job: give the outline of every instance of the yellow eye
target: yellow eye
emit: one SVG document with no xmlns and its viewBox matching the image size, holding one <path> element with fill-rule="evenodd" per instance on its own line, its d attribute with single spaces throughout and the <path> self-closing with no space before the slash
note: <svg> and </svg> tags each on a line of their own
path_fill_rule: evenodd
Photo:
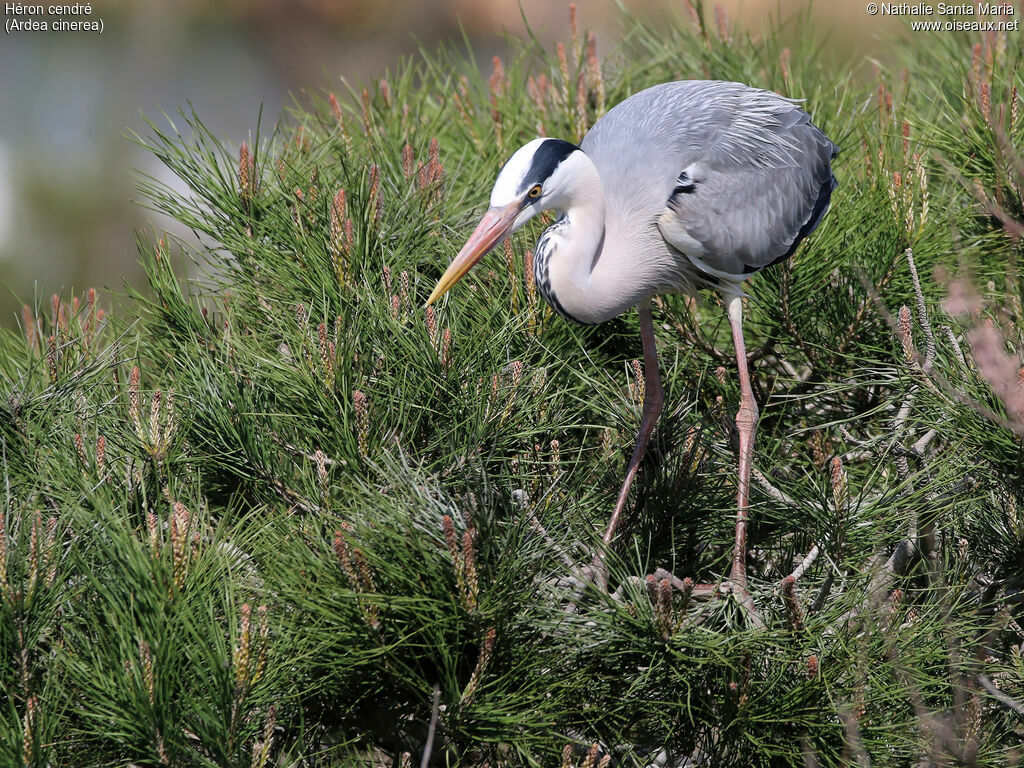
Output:
<svg viewBox="0 0 1024 768">
<path fill-rule="evenodd" d="M 540 185 L 535 185 L 528 191 L 528 197 L 532 198 L 536 198 L 540 196 L 542 190 Z"/>
</svg>

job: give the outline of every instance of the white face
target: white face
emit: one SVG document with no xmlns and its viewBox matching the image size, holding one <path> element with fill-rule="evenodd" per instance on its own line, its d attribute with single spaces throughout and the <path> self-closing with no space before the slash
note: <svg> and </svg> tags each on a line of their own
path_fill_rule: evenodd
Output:
<svg viewBox="0 0 1024 768">
<path fill-rule="evenodd" d="M 523 205 L 522 209 L 515 219 L 511 232 L 515 232 L 534 216 L 544 210 L 564 210 L 570 202 L 572 182 L 580 173 L 579 164 L 589 162 L 582 153 L 568 143 L 546 138 L 539 138 L 531 141 L 515 152 L 502 169 L 493 187 L 490 203 L 492 209 L 503 209 L 511 205 Z M 536 196 L 531 194 L 531 190 L 538 187 L 540 191 Z"/>
<path fill-rule="evenodd" d="M 536 151 L 546 139 L 538 138 L 529 142 L 514 153 L 503 167 L 494 185 L 490 200 L 491 207 L 504 207 L 522 198 L 521 189 L 525 181 L 524 177 L 531 167 Z"/>
</svg>

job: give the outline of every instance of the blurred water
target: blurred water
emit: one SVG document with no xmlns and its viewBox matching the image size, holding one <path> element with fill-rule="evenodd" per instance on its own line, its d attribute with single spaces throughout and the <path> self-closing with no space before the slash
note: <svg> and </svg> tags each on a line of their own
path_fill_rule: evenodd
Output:
<svg viewBox="0 0 1024 768">
<path fill-rule="evenodd" d="M 352 79 L 367 78 L 416 48 L 413 38 L 377 40 L 370 34 L 350 46 L 336 28 L 311 31 L 309 15 L 283 4 L 288 24 L 277 24 L 273 17 L 238 14 L 225 7 L 221 15 L 189 13 L 186 4 L 153 1 L 95 7 L 92 18 L 104 18 L 104 32 L 17 32 L 0 40 L 0 287 L 0 324 L 13 325 L 19 305 L 61 290 L 94 287 L 120 293 L 124 281 L 138 285 L 141 277 L 135 241 L 136 228 L 150 231 L 175 226 L 137 204 L 136 181 L 139 171 L 174 183 L 160 164 L 132 141 L 129 132 L 149 133 L 143 114 L 166 128 L 165 111 L 173 118 L 176 107 L 191 104 L 211 131 L 237 145 L 255 130 L 261 106 L 267 130 L 294 93 L 306 86 L 316 88 L 328 84 L 327 72 L 345 73 Z"/>
<path fill-rule="evenodd" d="M 191 100 L 215 133 L 231 137 L 245 137 L 262 102 L 270 114 L 278 113 L 287 87 L 280 76 L 245 36 L 195 24 L 161 4 L 139 4 L 130 12 L 104 13 L 105 33 L 15 33 L 0 43 L 0 152 L 0 281 L 23 302 L 69 288 L 79 291 L 91 286 L 120 290 L 122 279 L 139 283 L 134 227 L 151 227 L 154 216 L 135 205 L 135 170 L 161 175 L 162 169 L 125 135 L 131 130 L 147 132 L 139 111 L 160 120 L 160 111 Z M 0 299 L 0 322 L 11 324 L 17 303 L 8 291 Z"/>
</svg>

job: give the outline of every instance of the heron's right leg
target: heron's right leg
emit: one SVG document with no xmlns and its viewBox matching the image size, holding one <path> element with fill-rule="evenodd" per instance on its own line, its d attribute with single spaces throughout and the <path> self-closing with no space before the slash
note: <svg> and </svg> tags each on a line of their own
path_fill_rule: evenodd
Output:
<svg viewBox="0 0 1024 768">
<path fill-rule="evenodd" d="M 746 565 L 747 545 L 747 530 L 749 523 L 749 493 L 754 442 L 759 413 L 750 382 L 742 324 L 742 292 L 725 294 L 729 319 L 736 353 L 740 391 L 740 408 L 735 418 L 739 441 L 737 512 L 733 557 L 730 579 L 745 590 L 747 583 Z"/>
<path fill-rule="evenodd" d="M 629 492 L 652 433 L 663 408 L 664 396 L 658 366 L 655 339 L 649 299 L 637 305 L 640 322 L 645 368 L 645 388 L 643 414 L 635 447 L 614 510 L 603 538 L 603 542 L 606 548 L 613 539 L 620 519 L 627 502 Z M 594 565 L 603 571 L 603 553 L 599 553 L 594 560 Z"/>
</svg>

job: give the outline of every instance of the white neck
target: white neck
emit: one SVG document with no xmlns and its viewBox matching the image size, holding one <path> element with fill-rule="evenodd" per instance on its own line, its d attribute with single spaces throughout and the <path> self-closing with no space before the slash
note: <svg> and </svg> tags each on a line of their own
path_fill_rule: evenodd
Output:
<svg viewBox="0 0 1024 768">
<path fill-rule="evenodd" d="M 591 160 L 582 152 L 573 153 L 571 173 L 566 175 L 569 180 L 548 205 L 564 216 L 545 233 L 546 247 L 550 249 L 547 261 L 547 273 L 549 302 L 576 321 L 588 324 L 604 322 L 626 311 L 644 297 L 631 295 L 627 278 L 616 262 L 626 254 L 612 253 L 608 247 L 605 197 L 599 173 Z"/>
</svg>

